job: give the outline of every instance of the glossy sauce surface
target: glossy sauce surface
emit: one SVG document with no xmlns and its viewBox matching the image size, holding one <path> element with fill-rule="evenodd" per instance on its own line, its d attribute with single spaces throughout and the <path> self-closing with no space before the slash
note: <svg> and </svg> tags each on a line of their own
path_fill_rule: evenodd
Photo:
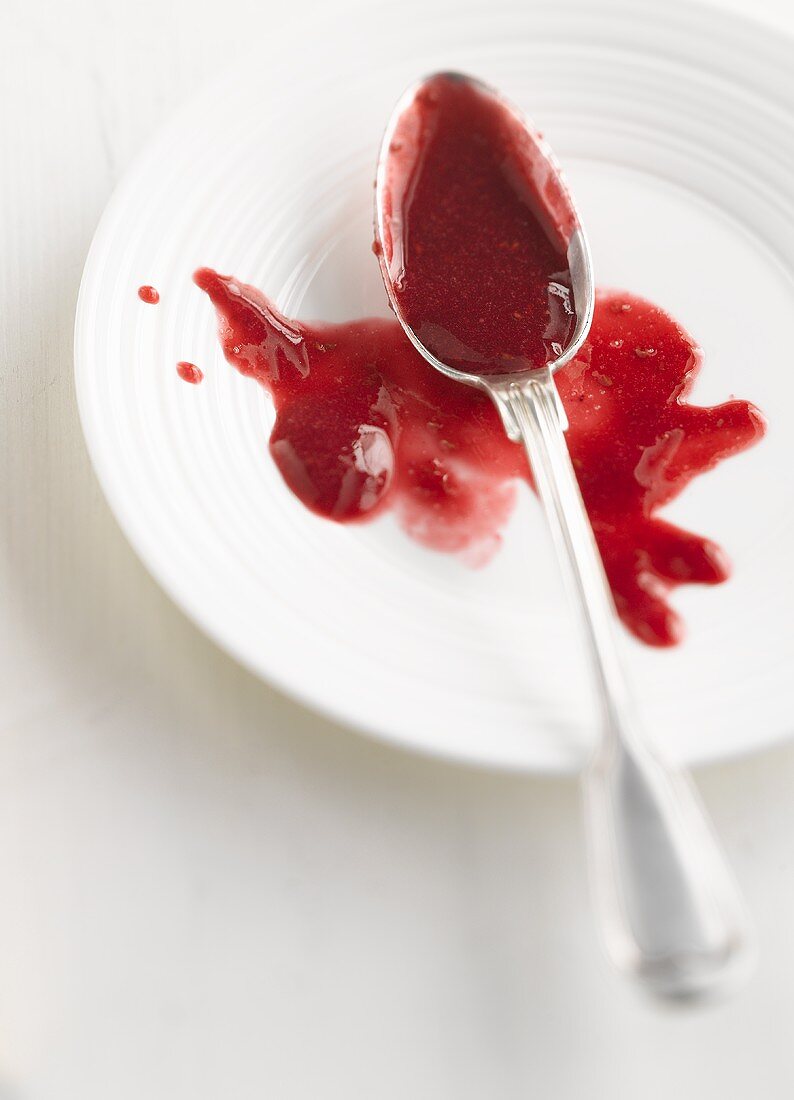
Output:
<svg viewBox="0 0 794 1100">
<path fill-rule="evenodd" d="M 518 483 L 532 481 L 522 449 L 508 440 L 494 406 L 486 396 L 431 369 L 412 346 L 396 320 L 365 319 L 342 324 L 310 324 L 286 318 L 258 290 L 206 268 L 195 273 L 195 282 L 215 303 L 224 353 L 233 367 L 262 384 L 273 399 L 276 417 L 269 444 L 271 455 L 291 491 L 313 512 L 341 523 L 366 521 L 391 507 L 407 534 L 429 548 L 463 555 L 473 564 L 484 564 L 497 549 L 515 503 Z M 707 409 L 684 401 L 702 362 L 700 350 L 681 326 L 654 304 L 622 292 L 599 292 L 591 334 L 577 358 L 555 376 L 571 424 L 566 438 L 621 618 L 635 636 L 652 645 L 672 645 L 681 638 L 683 624 L 667 602 L 670 591 L 682 583 L 715 584 L 727 578 L 729 567 L 723 551 L 708 539 L 669 524 L 656 513 L 694 477 L 755 442 L 764 432 L 763 416 L 747 401 L 735 400 Z"/>
</svg>

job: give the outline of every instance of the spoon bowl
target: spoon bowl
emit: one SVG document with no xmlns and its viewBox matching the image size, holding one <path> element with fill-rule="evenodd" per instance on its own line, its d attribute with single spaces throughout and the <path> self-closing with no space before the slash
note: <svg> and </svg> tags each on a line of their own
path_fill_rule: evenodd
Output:
<svg viewBox="0 0 794 1100">
<path fill-rule="evenodd" d="M 389 168 L 398 127 L 428 85 L 441 78 L 465 85 L 498 102 L 503 111 L 531 136 L 533 148 L 547 175 L 558 183 L 554 196 L 558 219 L 562 216 L 570 228 L 567 244 L 566 261 L 570 274 L 575 323 L 569 338 L 557 355 L 535 368 L 554 372 L 568 363 L 576 356 L 587 338 L 594 314 L 595 290 L 591 257 L 587 239 L 570 192 L 564 183 L 562 173 L 549 146 L 516 106 L 477 78 L 455 72 L 434 74 L 416 82 L 406 90 L 396 105 L 382 139 L 377 165 L 375 184 L 375 235 L 378 259 L 392 309 L 417 351 L 436 369 L 454 379 L 479 388 L 491 389 L 495 385 L 515 383 L 520 375 L 532 375 L 534 370 L 512 371 L 503 375 L 460 370 L 441 359 L 420 339 L 409 322 L 393 289 L 397 278 L 389 244 L 392 236 Z"/>
</svg>

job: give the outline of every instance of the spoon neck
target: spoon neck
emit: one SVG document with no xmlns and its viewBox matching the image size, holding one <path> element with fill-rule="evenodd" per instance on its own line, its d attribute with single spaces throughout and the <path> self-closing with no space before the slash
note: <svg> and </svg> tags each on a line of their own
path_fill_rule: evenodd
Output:
<svg viewBox="0 0 794 1100">
<path fill-rule="evenodd" d="M 631 701 L 619 654 L 616 632 L 617 613 L 565 440 L 567 418 L 549 367 L 512 382 L 501 383 L 490 390 L 510 437 L 524 445 L 537 491 L 547 515 L 553 542 L 573 605 L 578 610 L 588 645 L 594 679 L 603 712 L 603 726 L 613 736 L 620 736 Z"/>
</svg>

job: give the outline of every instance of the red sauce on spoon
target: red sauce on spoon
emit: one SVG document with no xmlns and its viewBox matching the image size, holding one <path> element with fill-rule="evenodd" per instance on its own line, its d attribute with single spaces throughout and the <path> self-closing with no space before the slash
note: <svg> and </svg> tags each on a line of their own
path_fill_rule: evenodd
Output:
<svg viewBox="0 0 794 1100">
<path fill-rule="evenodd" d="M 497 375 L 537 368 L 558 357 L 569 342 L 575 322 L 567 257 L 569 238 L 577 224 L 572 205 L 539 136 L 529 132 L 524 121 L 490 91 L 466 77 L 443 73 L 425 82 L 398 117 L 385 160 L 381 190 L 383 261 L 401 315 L 425 347 L 446 365 L 477 375 Z"/>
</svg>

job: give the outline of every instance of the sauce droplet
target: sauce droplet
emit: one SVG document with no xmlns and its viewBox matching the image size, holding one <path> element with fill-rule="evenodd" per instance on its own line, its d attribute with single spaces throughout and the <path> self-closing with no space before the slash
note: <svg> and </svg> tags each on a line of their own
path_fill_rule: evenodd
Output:
<svg viewBox="0 0 794 1100">
<path fill-rule="evenodd" d="M 177 363 L 177 372 L 180 378 L 184 381 L 195 385 L 200 383 L 204 377 L 203 373 L 199 367 L 192 363 L 187 361 L 181 361 Z"/>
<path fill-rule="evenodd" d="M 143 285 L 138 288 L 138 296 L 140 300 L 148 304 L 157 304 L 161 298 L 158 291 L 155 287 L 148 285 Z"/>
</svg>

